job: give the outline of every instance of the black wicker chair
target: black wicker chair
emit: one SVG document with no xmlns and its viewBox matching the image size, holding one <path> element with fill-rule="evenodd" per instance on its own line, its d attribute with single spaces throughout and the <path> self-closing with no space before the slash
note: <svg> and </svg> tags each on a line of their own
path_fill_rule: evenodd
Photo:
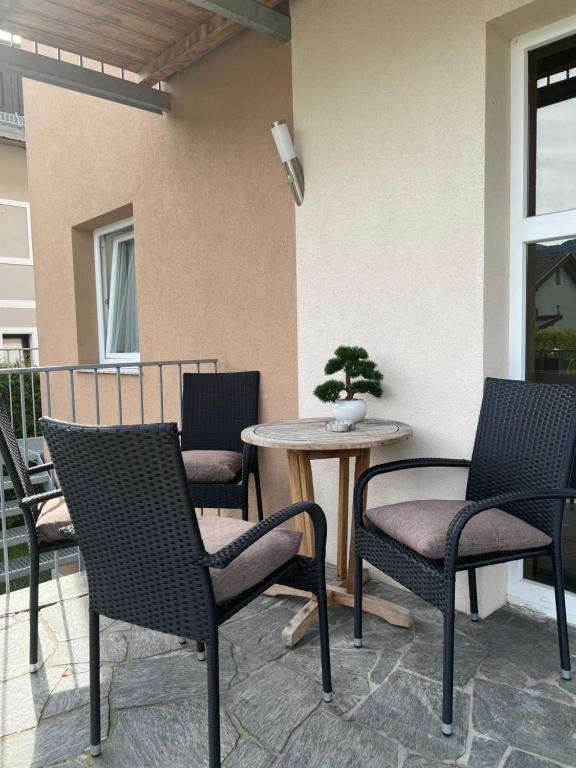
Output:
<svg viewBox="0 0 576 768">
<path fill-rule="evenodd" d="M 476 568 L 541 555 L 552 557 L 554 567 L 556 602 L 562 678 L 571 679 L 561 548 L 561 533 L 565 499 L 574 496 L 575 490 L 568 487 L 576 446 L 576 387 L 493 379 L 487 379 L 472 458 L 468 460 L 432 458 L 396 461 L 369 468 L 355 485 L 354 506 L 356 539 L 355 580 L 355 646 L 362 646 L 362 614 L 360 608 L 362 595 L 361 563 L 366 560 L 442 611 L 444 616 L 444 659 L 442 730 L 445 735 L 452 734 L 455 598 L 455 578 L 458 571 L 468 572 L 471 619 L 478 620 Z M 466 501 L 457 502 L 423 501 L 392 505 L 363 512 L 363 500 L 368 483 L 376 476 L 400 470 L 433 467 L 469 467 Z M 431 536 L 436 537 L 434 553 Z"/>
<path fill-rule="evenodd" d="M 258 396 L 260 373 L 256 371 L 243 372 L 183 374 L 182 422 L 181 445 L 184 454 L 193 505 L 197 508 L 241 509 L 243 519 L 248 521 L 249 491 L 250 474 L 254 477 L 259 521 L 263 519 L 263 509 L 257 450 L 255 446 L 244 444 L 240 438 L 241 430 L 258 422 Z M 190 479 L 190 471 L 194 469 L 196 454 L 205 460 L 207 452 L 229 452 L 237 457 L 237 465 L 226 482 L 200 482 Z"/>
<path fill-rule="evenodd" d="M 35 496 L 36 501 L 32 503 L 23 503 L 24 499 L 35 494 L 31 477 L 51 471 L 52 467 L 51 463 L 27 467 L 20 450 L 17 439 L 11 424 L 8 410 L 2 396 L 0 396 L 0 453 L 17 498 L 21 507 L 27 533 L 30 558 L 30 575 L 29 598 L 30 627 L 29 659 L 31 672 L 35 672 L 39 669 L 38 654 L 38 605 L 40 562 L 40 555 L 76 546 L 75 540 L 59 536 L 58 529 L 71 523 L 61 490 L 55 489 Z M 58 501 L 54 504 L 49 503 L 54 499 Z"/>
<path fill-rule="evenodd" d="M 175 424 L 110 427 L 86 427 L 43 418 L 40 422 L 66 498 L 87 571 L 89 589 L 91 740 L 91 753 L 100 753 L 99 664 L 99 614 L 198 642 L 199 653 L 208 652 L 208 709 L 210 768 L 220 765 L 218 627 L 276 582 L 315 592 L 319 606 L 321 653 L 324 699 L 332 699 L 325 578 L 326 521 L 322 509 L 310 501 L 293 505 L 256 524 L 228 518 L 208 517 L 196 518 L 191 500 Z M 278 563 L 277 545 L 286 535 L 298 551 L 300 538 L 296 532 L 277 528 L 280 524 L 304 512 L 311 517 L 315 535 L 315 558 L 292 555 Z M 237 593 L 248 569 L 262 564 L 264 550 L 270 555 L 259 581 Z M 241 532 L 237 537 L 208 542 L 206 532 L 234 527 Z"/>
</svg>

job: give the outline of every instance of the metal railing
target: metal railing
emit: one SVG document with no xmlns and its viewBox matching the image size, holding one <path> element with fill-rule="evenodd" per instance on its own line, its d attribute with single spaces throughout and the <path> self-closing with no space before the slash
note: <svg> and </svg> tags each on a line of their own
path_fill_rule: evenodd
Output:
<svg viewBox="0 0 576 768">
<path fill-rule="evenodd" d="M 37 420 L 43 415 L 74 421 L 98 424 L 122 424 L 173 421 L 180 423 L 184 373 L 218 372 L 218 360 L 214 358 L 200 359 L 151 361 L 126 364 L 114 363 L 84 365 L 0 367 L 0 390 L 8 407 L 11 421 L 19 441 L 22 454 L 28 464 L 41 463 L 45 460 L 43 439 L 38 429 Z M 27 541 L 26 531 L 19 507 L 14 497 L 12 486 L 0 462 L 0 513 L 2 529 L 0 543 L 3 560 L 0 564 L 0 583 L 8 594 L 13 580 L 29 576 L 29 556 L 22 551 Z M 41 571 L 51 571 L 53 576 L 59 577 L 61 566 L 72 563 L 81 566 L 78 548 L 71 548 L 43 555 L 41 559 Z M 34 477 L 34 484 L 39 486 L 39 490 L 53 488 L 53 478 L 48 473 Z"/>
<path fill-rule="evenodd" d="M 24 348 L 18 347 L 0 347 L 0 366 L 3 364 L 8 364 L 12 365 L 21 361 L 23 366 L 28 367 L 37 359 L 38 353 L 38 349 L 29 347 Z"/>
</svg>

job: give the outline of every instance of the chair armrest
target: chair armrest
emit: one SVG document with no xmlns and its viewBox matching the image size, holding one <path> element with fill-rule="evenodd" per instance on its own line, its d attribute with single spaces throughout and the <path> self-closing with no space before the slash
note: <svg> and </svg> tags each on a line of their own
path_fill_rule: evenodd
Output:
<svg viewBox="0 0 576 768">
<path fill-rule="evenodd" d="M 27 497 L 25 497 L 19 501 L 19 506 L 28 508 L 32 507 L 52 499 L 62 497 L 63 493 L 61 489 L 55 489 L 44 492 Z"/>
<path fill-rule="evenodd" d="M 250 546 L 284 522 L 302 513 L 307 513 L 311 518 L 314 530 L 315 550 L 316 559 L 323 561 L 325 556 L 327 524 L 323 510 L 316 503 L 303 501 L 285 508 L 272 515 L 254 526 L 231 543 L 214 553 L 206 555 L 205 560 L 202 564 L 215 568 L 222 569 L 228 565 Z"/>
<path fill-rule="evenodd" d="M 515 492 L 500 495 L 476 502 L 471 502 L 461 509 L 452 520 L 447 533 L 445 549 L 445 570 L 451 570 L 455 568 L 457 562 L 460 537 L 467 523 L 478 514 L 489 509 L 506 504 L 532 500 L 576 498 L 576 489 L 565 488 L 563 489 L 548 489 L 536 490 L 519 493 Z"/>
<path fill-rule="evenodd" d="M 256 458 L 256 446 L 246 443 L 244 445 L 242 456 L 241 479 L 241 483 L 248 483 L 249 475 L 253 470 Z"/>
<path fill-rule="evenodd" d="M 30 476 L 50 471 L 54 468 L 53 462 L 48 462 L 50 463 L 46 463 L 38 465 L 33 465 L 28 468 L 28 473 Z"/>
<path fill-rule="evenodd" d="M 356 526 L 363 525 L 362 515 L 363 509 L 363 505 L 362 501 L 367 484 L 375 477 L 379 475 L 407 469 L 445 467 L 449 468 L 454 467 L 470 467 L 470 460 L 462 459 L 438 458 L 417 458 L 411 459 L 399 460 L 385 463 L 371 467 L 364 472 L 355 483 L 353 503 L 355 522 Z"/>
</svg>

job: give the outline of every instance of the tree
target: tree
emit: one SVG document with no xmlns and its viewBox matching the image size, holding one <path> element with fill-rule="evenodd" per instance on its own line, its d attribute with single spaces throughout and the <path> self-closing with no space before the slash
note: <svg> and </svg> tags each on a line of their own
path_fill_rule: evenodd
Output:
<svg viewBox="0 0 576 768">
<path fill-rule="evenodd" d="M 335 350 L 334 357 L 329 359 L 324 369 L 325 375 L 331 375 L 340 371 L 344 371 L 345 381 L 332 378 L 315 388 L 314 395 L 323 402 L 334 402 L 338 400 L 341 392 L 346 391 L 345 400 L 353 400 L 356 393 L 366 393 L 378 398 L 383 394 L 381 383 L 383 376 L 374 361 L 370 360 L 367 352 L 364 348 L 355 346 L 340 346 Z"/>
</svg>

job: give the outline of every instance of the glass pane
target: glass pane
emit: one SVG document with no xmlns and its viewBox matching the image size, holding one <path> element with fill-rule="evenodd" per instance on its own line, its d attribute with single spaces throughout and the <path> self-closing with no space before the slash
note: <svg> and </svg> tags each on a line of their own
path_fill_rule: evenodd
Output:
<svg viewBox="0 0 576 768">
<path fill-rule="evenodd" d="M 0 258 L 19 259 L 26 260 L 30 259 L 29 250 L 28 227 L 27 210 L 25 207 L 6 204 L 0 204 Z"/>
<path fill-rule="evenodd" d="M 102 303 L 101 310 L 104 329 L 104 338 L 106 338 L 108 333 L 110 294 L 114 244 L 118 237 L 124 235 L 133 233 L 133 227 L 129 226 L 100 236 L 99 241 L 101 273 L 101 291 Z"/>
<path fill-rule="evenodd" d="M 529 52 L 528 60 L 529 74 L 528 100 L 529 110 L 529 160 L 528 215 L 547 214 L 576 208 L 576 79 L 572 74 L 576 69 L 576 34 Z"/>
<path fill-rule="evenodd" d="M 536 182 L 536 215 L 576 208 L 576 97 L 540 108 L 537 112 Z"/>
<path fill-rule="evenodd" d="M 139 341 L 137 312 L 134 239 L 124 239 L 116 241 L 113 262 L 113 272 L 111 286 L 108 350 L 109 354 L 116 354 L 139 353 Z"/>
<path fill-rule="evenodd" d="M 576 384 L 576 238 L 530 245 L 528 249 L 527 280 L 527 320 L 526 377 L 529 381 Z M 576 593 L 576 505 L 569 503 L 566 507 L 563 532 L 564 567 L 567 588 Z M 526 578 L 548 584 L 553 584 L 550 558 L 540 557 L 525 561 L 524 574 Z M 571 484 L 576 482 L 576 472 L 574 472 Z"/>
</svg>

